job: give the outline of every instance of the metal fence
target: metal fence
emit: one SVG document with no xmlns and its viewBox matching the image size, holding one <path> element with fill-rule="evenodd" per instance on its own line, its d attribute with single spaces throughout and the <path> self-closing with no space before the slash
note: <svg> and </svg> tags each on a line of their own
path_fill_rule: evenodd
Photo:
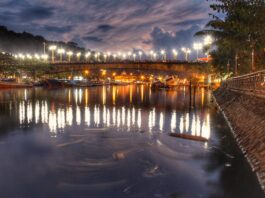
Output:
<svg viewBox="0 0 265 198">
<path fill-rule="evenodd" d="M 224 86 L 225 86 L 229 89 L 241 92 L 258 96 L 265 97 L 265 70 L 263 70 L 258 72 L 257 72 L 229 79 L 224 82 Z"/>
</svg>

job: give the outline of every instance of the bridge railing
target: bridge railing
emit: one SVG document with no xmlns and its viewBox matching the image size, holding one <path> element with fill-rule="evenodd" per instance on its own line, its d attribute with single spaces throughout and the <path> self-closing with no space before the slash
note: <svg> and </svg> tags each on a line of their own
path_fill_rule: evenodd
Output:
<svg viewBox="0 0 265 198">
<path fill-rule="evenodd" d="M 261 71 L 237 77 L 231 78 L 224 82 L 224 85 L 229 89 L 241 92 L 258 96 L 265 97 L 265 70 Z"/>
</svg>

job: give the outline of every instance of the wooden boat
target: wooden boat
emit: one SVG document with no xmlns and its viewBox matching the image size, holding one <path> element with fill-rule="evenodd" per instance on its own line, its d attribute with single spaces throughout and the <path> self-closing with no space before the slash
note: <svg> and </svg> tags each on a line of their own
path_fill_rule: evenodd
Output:
<svg viewBox="0 0 265 198">
<path fill-rule="evenodd" d="M 32 88 L 33 86 L 34 85 L 21 83 L 11 82 L 6 82 L 0 81 L 0 89 L 4 89 L 17 88 Z"/>
<path fill-rule="evenodd" d="M 173 133 L 168 134 L 172 137 L 180 138 L 190 140 L 204 142 L 208 142 L 208 139 L 200 136 L 194 136 L 189 134 Z"/>
</svg>

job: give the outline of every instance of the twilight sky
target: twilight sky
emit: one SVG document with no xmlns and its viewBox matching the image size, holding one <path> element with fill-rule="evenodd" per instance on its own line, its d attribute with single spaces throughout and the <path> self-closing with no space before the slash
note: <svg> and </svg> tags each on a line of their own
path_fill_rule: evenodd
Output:
<svg viewBox="0 0 265 198">
<path fill-rule="evenodd" d="M 44 36 L 47 40 L 52 40 L 73 41 L 84 47 L 96 50 L 109 50 L 114 51 L 123 50 L 142 49 L 147 50 L 151 49 L 172 48 L 179 48 L 183 46 L 191 46 L 194 40 L 193 33 L 203 28 L 208 19 L 209 7 L 206 0 L 0 0 L 0 25 L 6 26 L 10 29 L 21 32 L 25 31 Z"/>
</svg>

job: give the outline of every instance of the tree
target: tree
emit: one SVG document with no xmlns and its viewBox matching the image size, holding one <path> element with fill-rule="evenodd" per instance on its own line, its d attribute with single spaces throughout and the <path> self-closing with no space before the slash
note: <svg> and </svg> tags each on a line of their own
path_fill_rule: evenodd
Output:
<svg viewBox="0 0 265 198">
<path fill-rule="evenodd" d="M 234 65 L 234 72 L 236 76 L 238 72 L 238 66 L 240 65 L 239 69 L 240 73 L 245 73 L 256 70 L 256 64 L 260 69 L 262 65 L 262 60 L 264 57 L 264 53 L 263 49 L 265 45 L 265 17 L 263 16 L 265 11 L 265 0 L 207 0 L 213 2 L 210 6 L 214 13 L 210 14 L 212 20 L 206 25 L 206 29 L 195 34 L 200 35 L 211 34 L 215 39 L 214 47 L 211 53 L 214 66 L 221 70 L 226 67 L 227 64 Z M 250 68 L 249 65 L 253 65 Z"/>
</svg>

